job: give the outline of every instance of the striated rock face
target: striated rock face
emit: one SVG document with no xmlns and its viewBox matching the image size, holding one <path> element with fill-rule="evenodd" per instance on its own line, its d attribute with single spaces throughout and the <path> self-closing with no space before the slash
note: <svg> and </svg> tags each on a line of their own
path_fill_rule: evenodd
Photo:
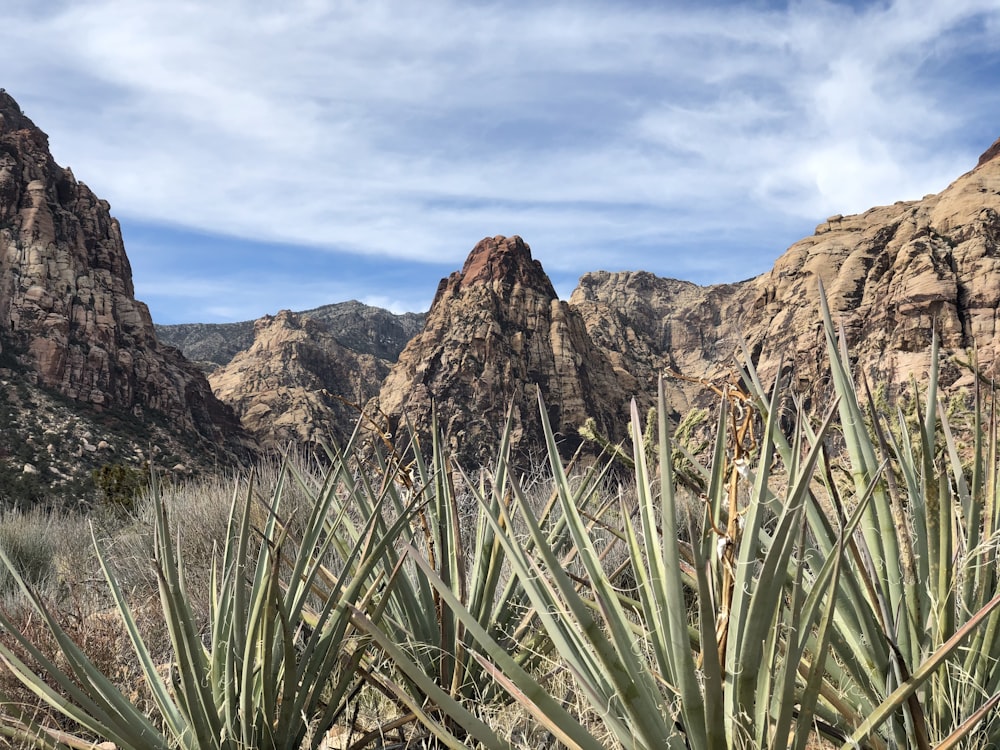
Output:
<svg viewBox="0 0 1000 750">
<path fill-rule="evenodd" d="M 794 357 L 800 388 L 806 390 L 816 370 L 817 349 L 822 342 L 814 321 L 819 317 L 815 290 L 818 278 L 825 286 L 834 318 L 843 326 L 860 368 L 892 383 L 903 383 L 927 370 L 932 327 L 937 328 L 945 358 L 944 385 L 961 386 L 972 382 L 971 372 L 956 365 L 949 355 L 968 362 L 968 349 L 977 348 L 979 361 L 988 376 L 996 375 L 1000 343 L 996 312 L 1000 301 L 1000 162 L 995 145 L 972 171 L 963 175 L 937 196 L 875 208 L 856 216 L 834 217 L 818 227 L 815 235 L 793 245 L 777 262 L 773 270 L 753 280 L 747 315 L 754 347 L 762 353 L 762 366 L 773 371 L 779 353 Z"/>
<path fill-rule="evenodd" d="M 738 344 L 736 337 L 741 316 L 740 303 L 745 296 L 738 284 L 704 287 L 688 282 L 657 277 L 647 272 L 599 272 L 586 273 L 570 297 L 570 305 L 580 313 L 595 344 L 603 350 L 614 364 L 618 381 L 627 398 L 636 397 L 643 408 L 654 404 L 659 374 L 668 370 L 699 378 L 712 376 L 718 368 L 717 364 L 732 356 Z M 683 412 L 692 407 L 704 388 L 686 382 L 673 380 L 668 390 L 675 411 Z"/>
<path fill-rule="evenodd" d="M 58 166 L 49 153 L 47 136 L 28 119 L 9 95 L 0 91 L 0 341 L 5 359 L 24 369 L 31 382 L 94 409 L 125 413 L 139 419 L 156 418 L 166 422 L 174 433 L 198 438 L 225 451 L 242 451 L 250 446 L 233 413 L 213 396 L 206 380 L 174 349 L 157 343 L 147 307 L 135 299 L 130 269 L 117 221 L 111 217 L 108 203 L 99 199 L 67 169 Z"/>
<path fill-rule="evenodd" d="M 997 374 L 1000 337 L 997 322 L 1000 292 L 1000 140 L 980 160 L 978 166 L 937 195 L 869 210 L 857 216 L 834 216 L 818 226 L 815 234 L 792 245 L 766 274 L 739 284 L 703 288 L 642 273 L 586 274 L 569 300 L 583 315 L 592 338 L 608 352 L 619 369 L 635 374 L 639 391 L 667 367 L 698 378 L 732 371 L 740 333 L 745 337 L 764 377 L 774 377 L 780 359 L 793 374 L 793 387 L 808 398 L 827 386 L 826 348 L 820 321 L 818 282 L 822 280 L 835 321 L 844 328 L 859 370 L 889 384 L 902 384 L 927 370 L 932 327 L 936 325 L 945 357 L 943 384 L 958 387 L 971 383 L 971 372 L 955 364 L 955 360 L 968 361 L 967 349 L 977 348 L 980 365 L 990 376 Z M 689 384 L 671 382 L 680 408 L 693 391 Z"/>
<path fill-rule="evenodd" d="M 321 318 L 281 310 L 276 316 L 265 316 L 255 322 L 253 343 L 224 366 L 214 371 L 209 378 L 216 395 L 235 409 L 245 426 L 266 447 L 282 448 L 290 444 L 311 443 L 337 438 L 342 441 L 350 436 L 360 412 L 346 403 L 362 406 L 378 393 L 378 387 L 389 371 L 389 363 L 371 354 L 360 353 L 342 345 Z"/>
<path fill-rule="evenodd" d="M 390 362 L 395 362 L 408 342 L 423 328 L 426 318 L 425 313 L 408 313 L 398 314 L 352 300 L 347 302 L 328 305 L 306 311 L 301 314 L 322 321 L 342 345 L 361 354 L 368 354 Z"/>
<path fill-rule="evenodd" d="M 404 416 L 423 429 L 429 425 L 433 403 L 437 408 L 440 425 L 459 457 L 472 464 L 487 458 L 498 443 L 509 404 L 513 401 L 515 450 L 531 452 L 543 445 L 536 401 L 539 389 L 546 402 L 554 428 L 559 432 L 565 452 L 571 452 L 580 441 L 576 430 L 589 417 L 595 420 L 599 429 L 614 435 L 621 433 L 623 393 L 608 357 L 594 345 L 577 310 L 558 298 L 547 276 L 520 236 L 483 239 L 471 252 L 462 270 L 441 281 L 422 332 L 409 342 L 382 387 L 379 399 L 382 410 L 393 420 Z"/>
</svg>

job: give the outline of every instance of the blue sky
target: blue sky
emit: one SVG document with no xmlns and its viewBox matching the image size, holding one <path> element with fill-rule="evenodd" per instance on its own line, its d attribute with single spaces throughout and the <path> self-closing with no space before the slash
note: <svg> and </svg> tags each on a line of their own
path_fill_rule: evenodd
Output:
<svg viewBox="0 0 1000 750">
<path fill-rule="evenodd" d="M 0 35 L 0 82 L 49 136 L 54 157 L 105 199 L 122 225 L 138 297 L 148 303 L 156 322 L 224 322 L 355 298 L 398 311 L 427 309 L 439 279 L 458 267 L 482 236 L 521 234 L 565 297 L 586 270 L 643 270 L 702 283 L 737 281 L 765 272 L 784 249 L 828 216 L 941 191 L 1000 135 L 1000 0 L 861 2 L 539 2 L 259 0 L 5 0 Z"/>
</svg>

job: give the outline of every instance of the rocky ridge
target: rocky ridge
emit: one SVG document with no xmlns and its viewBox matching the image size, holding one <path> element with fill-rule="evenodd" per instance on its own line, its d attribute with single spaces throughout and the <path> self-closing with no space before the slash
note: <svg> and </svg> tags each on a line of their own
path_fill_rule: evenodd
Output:
<svg viewBox="0 0 1000 750">
<path fill-rule="evenodd" d="M 498 236 L 480 241 L 469 255 L 461 271 L 441 280 L 422 332 L 409 342 L 383 384 L 378 398 L 381 409 L 394 424 L 404 415 L 424 432 L 436 407 L 441 429 L 457 456 L 474 465 L 488 457 L 504 426 L 508 406 L 513 410 L 513 446 L 516 453 L 529 454 L 543 445 L 536 395 L 541 393 L 565 453 L 571 453 L 580 442 L 578 428 L 592 418 L 598 429 L 615 436 L 620 430 L 624 391 L 618 387 L 611 361 L 593 343 L 577 310 L 558 298 L 540 263 L 532 258 L 529 246 L 519 237 Z"/>
<path fill-rule="evenodd" d="M 316 444 L 335 438 L 342 442 L 349 437 L 362 407 L 377 394 L 379 385 L 388 374 L 390 363 L 370 353 L 362 353 L 343 345 L 322 317 L 283 311 L 274 316 L 265 316 L 255 322 L 253 343 L 226 364 L 210 373 L 209 379 L 216 395 L 234 408 L 246 428 L 267 448 L 280 449 L 292 444 Z"/>
<path fill-rule="evenodd" d="M 696 378 L 719 379 L 735 371 L 743 337 L 763 377 L 771 379 L 782 361 L 794 388 L 807 402 L 827 389 L 826 347 L 820 322 L 819 285 L 821 281 L 836 323 L 844 328 L 856 368 L 871 380 L 898 387 L 928 371 L 931 331 L 937 327 L 943 352 L 943 386 L 959 389 L 972 383 L 968 352 L 975 347 L 983 374 L 994 377 L 1000 360 L 1000 331 L 996 322 L 1000 301 L 1000 140 L 980 160 L 977 166 L 938 194 L 871 209 L 855 216 L 833 216 L 818 226 L 814 234 L 792 245 L 766 274 L 735 284 L 701 287 L 640 272 L 585 274 L 569 301 L 583 316 L 593 340 L 610 355 L 623 379 L 633 377 L 635 392 L 649 401 L 657 374 L 671 369 Z M 671 380 L 668 387 L 676 409 L 683 411 L 705 388 L 685 381 Z"/>
<path fill-rule="evenodd" d="M 423 326 L 425 315 L 421 313 L 395 314 L 389 311 L 352 300 L 297 312 L 298 315 L 320 321 L 338 343 L 360 354 L 367 354 L 394 363 L 405 345 Z M 251 347 L 255 337 L 255 321 L 209 324 L 202 323 L 155 325 L 156 334 L 160 341 L 176 347 L 205 371 L 210 372 L 228 363 L 239 353 Z"/>
<path fill-rule="evenodd" d="M 1000 350 L 997 310 L 1000 300 L 1000 159 L 994 146 L 975 169 L 960 177 L 941 193 L 873 209 L 854 216 L 835 216 L 817 227 L 816 234 L 793 245 L 769 272 L 749 282 L 746 301 L 749 337 L 761 355 L 763 367 L 773 369 L 779 352 L 793 353 L 800 384 L 816 370 L 814 349 L 819 337 L 810 321 L 818 320 L 816 282 L 823 281 L 833 315 L 843 327 L 861 370 L 898 384 L 927 369 L 932 328 L 937 329 L 946 358 L 946 385 L 970 385 L 973 373 L 955 366 L 954 357 L 968 358 L 967 350 L 975 348 L 986 375 L 995 376 Z"/>
<path fill-rule="evenodd" d="M 110 206 L 51 158 L 47 136 L 24 115 L 12 97 L 0 90 L 0 346 L 5 364 L 3 375 L 8 381 L 52 393 L 93 414 L 107 414 L 105 421 L 120 420 L 115 429 L 129 423 L 158 424 L 157 439 L 170 444 L 170 451 L 192 464 L 217 462 L 220 458 L 247 454 L 253 446 L 232 411 L 214 396 L 205 378 L 175 349 L 158 343 L 147 307 L 135 299 L 131 273 L 117 221 L 110 215 Z M 11 424 L 5 440 L 23 443 Z M 136 448 L 149 450 L 149 442 Z"/>
<path fill-rule="evenodd" d="M 535 396 L 541 392 L 567 453 L 579 443 L 578 428 L 589 418 L 606 436 L 620 437 L 630 396 L 649 404 L 660 373 L 678 372 L 692 379 L 670 379 L 668 393 L 677 414 L 715 399 L 699 380 L 729 378 L 739 366 L 741 336 L 766 380 L 782 365 L 807 405 L 827 389 L 825 351 L 818 304 L 821 280 L 835 318 L 845 332 L 858 371 L 896 387 L 927 371 L 931 329 L 939 330 L 944 358 L 944 387 L 958 394 L 975 379 L 968 363 L 975 348 L 982 374 L 995 378 L 1000 350 L 997 320 L 1000 298 L 1000 140 L 972 168 L 939 194 L 871 209 L 855 216 L 832 216 L 779 257 L 771 271 L 744 282 L 704 287 L 639 271 L 585 273 L 569 301 L 559 301 L 548 278 L 521 238 L 497 236 L 479 242 L 461 270 L 442 280 L 427 316 L 399 316 L 352 302 L 226 326 L 168 326 L 158 330 L 214 370 L 211 383 L 258 437 L 271 446 L 345 436 L 355 423 L 356 408 L 377 393 L 380 408 L 396 423 L 405 415 L 425 435 L 433 411 L 458 456 L 473 465 L 490 454 L 511 404 L 517 453 L 530 456 L 541 448 Z M 135 300 L 121 236 L 107 206 L 48 155 L 47 138 L 0 92 L 0 376 L 5 388 L 0 410 L 8 441 L 0 446 L 0 471 L 60 476 L 78 458 L 85 464 L 109 455 L 139 462 L 149 457 L 134 437 L 142 432 L 147 447 L 194 435 L 196 445 L 222 445 L 225 455 L 248 445 L 231 412 L 215 399 L 202 376 L 173 348 L 157 341 L 146 307 Z M 34 408 L 56 427 L 29 434 L 25 414 Z M 160 453 L 182 463 L 192 452 L 168 447 Z"/>
<path fill-rule="evenodd" d="M 931 331 L 936 325 L 943 346 L 943 385 L 957 393 L 972 382 L 968 352 L 975 347 L 983 374 L 995 376 L 1000 348 L 996 311 L 1000 303 L 1000 141 L 971 170 L 938 194 L 875 208 L 854 216 L 832 216 L 781 255 L 770 272 L 743 282 L 704 287 L 643 272 L 596 272 L 585 274 L 568 302 L 559 302 L 546 275 L 521 238 L 488 237 L 477 245 L 460 271 L 441 281 L 423 331 L 412 339 L 380 388 L 381 408 L 394 420 L 403 415 L 425 429 L 435 403 L 441 425 L 462 457 L 481 460 L 495 442 L 508 402 L 514 404 L 516 438 L 522 453 L 538 452 L 541 445 L 534 418 L 534 394 L 540 388 L 569 449 L 578 441 L 576 430 L 589 416 L 606 435 L 619 437 L 627 400 L 635 396 L 643 407 L 652 403 L 659 374 L 677 372 L 691 379 L 668 378 L 668 394 L 675 416 L 716 399 L 704 382 L 733 378 L 742 359 L 741 338 L 765 380 L 775 377 L 780 362 L 806 405 L 822 402 L 829 385 L 818 301 L 821 280 L 836 322 L 844 328 L 856 367 L 870 379 L 898 388 L 927 372 Z"/>
</svg>

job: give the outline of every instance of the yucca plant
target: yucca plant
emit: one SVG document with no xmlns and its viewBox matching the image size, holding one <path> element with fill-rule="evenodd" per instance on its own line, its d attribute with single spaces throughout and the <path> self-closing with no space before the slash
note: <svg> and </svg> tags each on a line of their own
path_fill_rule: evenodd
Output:
<svg viewBox="0 0 1000 750">
<path fill-rule="evenodd" d="M 712 527 L 708 515 L 683 555 L 680 546 L 670 442 L 665 433 L 666 405 L 661 385 L 659 450 L 661 495 L 654 490 L 643 449 L 643 427 L 634 408 L 632 424 L 640 528 L 626 525 L 622 530 L 638 585 L 638 600 L 630 600 L 617 590 L 601 563 L 601 555 L 574 500 L 569 481 L 557 457 L 552 463 L 557 493 L 589 584 L 582 592 L 547 542 L 514 481 L 515 507 L 534 545 L 531 550 L 510 534 L 501 536 L 512 565 L 524 582 L 542 626 L 576 681 L 580 694 L 617 742 L 626 747 L 776 747 L 773 736 L 799 728 L 802 744 L 810 728 L 791 710 L 803 693 L 796 690 L 798 657 L 784 654 L 787 642 L 775 634 L 826 631 L 842 550 L 828 559 L 811 590 L 774 585 L 794 566 L 794 553 L 804 545 L 804 506 L 808 501 L 808 489 L 820 450 L 818 441 L 799 465 L 791 467 L 787 495 L 765 549 L 756 543 L 740 545 L 735 592 L 725 627 L 728 634 L 728 662 L 720 662 L 720 643 L 716 636 L 715 593 L 722 584 L 710 582 L 701 542 Z M 573 747 L 602 747 L 604 741 L 548 695 L 536 676 L 511 661 L 480 631 L 481 660 L 519 701 L 563 743 Z M 747 539 L 756 540 L 766 518 L 767 504 L 755 501 L 746 524 Z M 693 584 L 699 601 L 698 626 L 692 631 L 687 612 L 685 587 Z M 499 535 L 514 522 L 503 507 L 487 516 Z M 807 675 L 815 683 L 824 672 L 818 658 Z M 721 468 L 715 471 L 714 487 L 727 487 Z M 553 456 L 558 457 L 550 427 L 544 424 Z M 762 480 L 755 489 L 760 496 L 769 491 Z M 772 420 L 764 435 L 765 446 L 774 427 Z M 804 650 L 804 634 L 792 649 Z M 814 703 L 820 688 L 815 684 L 810 693 Z M 737 703 L 726 699 L 732 693 L 741 697 Z"/>
<path fill-rule="evenodd" d="M 150 494 L 154 508 L 154 555 L 163 615 L 169 631 L 173 655 L 164 678 L 141 634 L 135 616 L 100 546 L 95 543 L 108 585 L 135 652 L 158 716 L 146 716 L 74 643 L 0 550 L 0 556 L 46 623 L 62 654 L 58 663 L 45 655 L 1 613 L 0 622 L 19 646 L 0 644 L 2 664 L 49 706 L 98 739 L 113 742 L 119 749 L 186 748 L 190 750 L 317 747 L 360 683 L 357 668 L 366 655 L 367 639 L 350 624 L 355 609 L 370 610 L 376 562 L 410 520 L 405 513 L 375 535 L 376 506 L 363 532 L 342 558 L 344 573 L 327 581 L 325 600 L 316 600 L 316 581 L 338 529 L 327 520 L 346 517 L 344 503 L 350 503 L 331 482 L 316 496 L 300 539 L 289 540 L 279 519 L 283 489 L 290 471 L 283 471 L 267 503 L 254 500 L 251 481 L 244 492 L 234 491 L 226 543 L 213 571 L 209 622 L 203 627 L 195 616 L 180 557 L 181 540 L 172 538 L 167 512 L 154 476 Z M 5 699 L 0 734 L 42 747 L 91 747 L 85 738 L 45 729 Z M 307 628 L 303 616 L 307 606 L 312 615 Z M 258 528 L 253 518 L 264 518 Z"/>
<path fill-rule="evenodd" d="M 376 639 L 395 665 L 395 671 L 367 670 L 368 678 L 384 693 L 394 697 L 402 713 L 371 731 L 372 737 L 407 722 L 420 722 L 448 744 L 469 735 L 490 746 L 505 746 L 482 718 L 485 709 L 492 711 L 513 699 L 471 654 L 474 643 L 467 626 L 406 550 L 419 550 L 419 557 L 462 608 L 490 638 L 524 669 L 535 670 L 551 649 L 551 643 L 536 626 L 534 609 L 519 577 L 510 574 L 504 546 L 483 511 L 462 519 L 456 480 L 472 498 L 473 507 L 497 514 L 512 501 L 511 476 L 507 462 L 513 425 L 509 417 L 498 451 L 499 458 L 487 482 L 483 473 L 478 482 L 453 465 L 434 422 L 430 453 L 425 457 L 415 436 L 410 433 L 409 463 L 389 440 L 382 441 L 389 449 L 374 456 L 378 469 L 358 477 L 362 484 L 376 477 L 382 482 L 360 493 L 369 496 L 385 495 L 388 508 L 415 503 L 414 522 L 405 537 L 408 544 L 387 552 L 380 564 L 388 582 L 382 594 L 383 616 L 377 625 L 358 611 L 356 622 Z M 555 513 L 558 503 L 553 494 L 547 503 L 533 511 L 546 527 L 545 542 L 569 565 L 576 552 L 564 518 Z M 596 496 L 585 481 L 573 494 L 581 507 Z M 344 458 L 333 448 L 330 459 L 338 463 Z M 441 701 L 452 707 L 447 711 L 438 710 Z M 595 520 L 603 510 L 594 508 Z"/>
<path fill-rule="evenodd" d="M 893 500 L 889 489 L 891 472 L 909 473 L 908 486 L 927 488 L 916 462 L 902 468 L 871 460 L 875 453 L 830 322 L 826 320 L 838 396 L 817 429 L 800 413 L 790 440 L 777 427 L 778 386 L 767 397 L 751 366 L 740 406 L 756 399 L 764 422 L 757 453 L 735 448 L 745 437 L 744 420 L 733 420 L 733 400 L 724 392 L 712 463 L 703 469 L 705 513 L 690 531 L 690 545 L 679 541 L 676 485 L 662 383 L 658 401 L 657 482 L 648 463 L 640 418 L 633 407 L 632 434 L 639 524 L 621 529 L 639 585 L 635 601 L 613 586 L 557 454 L 544 407 L 540 405 L 557 495 L 587 578 L 583 589 L 547 541 L 514 477 L 510 478 L 513 503 L 481 508 L 516 575 L 521 579 L 539 622 L 593 713 L 587 721 L 548 694 L 544 679 L 521 666 L 480 624 L 449 585 L 416 549 L 410 554 L 478 646 L 473 656 L 533 717 L 567 747 L 602 748 L 609 734 L 624 748 L 803 748 L 815 734 L 848 747 L 923 747 L 931 731 L 948 748 L 973 733 L 993 705 L 990 677 L 974 684 L 969 676 L 995 672 L 992 634 L 997 624 L 994 572 L 983 568 L 969 572 L 981 597 L 961 614 L 961 625 L 942 630 L 936 623 L 956 619 L 955 593 L 967 578 L 941 579 L 944 556 L 955 548 L 939 532 L 916 552 L 927 561 L 928 576 L 904 579 L 905 556 L 892 545 L 908 532 L 906 512 L 929 528 L 956 529 L 950 497 L 937 505 L 933 522 Z M 905 598 L 903 582 L 929 603 L 923 647 L 908 654 L 896 643 L 902 609 L 919 605 Z M 852 492 L 843 498 L 833 482 L 826 445 L 838 412 L 853 470 Z M 967 499 L 961 517 L 979 522 L 977 560 L 992 554 L 994 510 L 978 511 Z M 969 709 L 946 722 L 926 718 L 937 699 L 953 708 L 957 694 L 970 696 Z M 944 429 L 955 487 L 962 493 L 954 442 Z M 529 543 L 511 532 L 517 517 L 524 525 Z M 946 484 L 937 473 L 933 499 Z M 977 650 L 958 651 L 969 637 Z"/>
<path fill-rule="evenodd" d="M 869 394 L 867 415 L 849 372 L 845 338 L 838 339 L 821 289 L 821 301 L 834 386 L 839 397 L 840 422 L 854 497 L 863 492 L 872 498 L 862 512 L 861 531 L 851 539 L 849 561 L 841 577 L 830 642 L 835 656 L 828 677 L 831 687 L 865 720 L 852 727 L 848 743 L 868 743 L 877 747 L 944 747 L 969 734 L 973 746 L 990 747 L 1000 743 L 1000 724 L 987 715 L 1000 699 L 1000 655 L 996 544 L 1000 514 L 996 414 L 984 415 L 985 396 L 977 387 L 973 407 L 972 449 L 963 456 L 938 395 L 939 354 L 936 333 L 931 348 L 926 405 L 913 426 L 903 413 L 879 415 Z M 817 510 L 809 514 L 810 529 L 820 556 L 831 548 L 830 518 Z M 841 510 L 847 504 L 830 471 L 822 471 L 829 504 Z M 765 392 L 750 367 L 747 378 L 763 405 Z M 788 461 L 795 449 L 779 437 L 775 448 Z"/>
</svg>

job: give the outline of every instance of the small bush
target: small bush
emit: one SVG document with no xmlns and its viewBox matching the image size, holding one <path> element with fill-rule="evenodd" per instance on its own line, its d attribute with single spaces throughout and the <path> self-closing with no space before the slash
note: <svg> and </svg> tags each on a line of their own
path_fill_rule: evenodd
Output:
<svg viewBox="0 0 1000 750">
<path fill-rule="evenodd" d="M 105 464 L 91 473 L 97 492 L 98 500 L 108 509 L 120 512 L 131 512 L 135 510 L 136 501 L 149 486 L 150 476 L 148 466 L 134 467 L 123 464 Z"/>
</svg>

